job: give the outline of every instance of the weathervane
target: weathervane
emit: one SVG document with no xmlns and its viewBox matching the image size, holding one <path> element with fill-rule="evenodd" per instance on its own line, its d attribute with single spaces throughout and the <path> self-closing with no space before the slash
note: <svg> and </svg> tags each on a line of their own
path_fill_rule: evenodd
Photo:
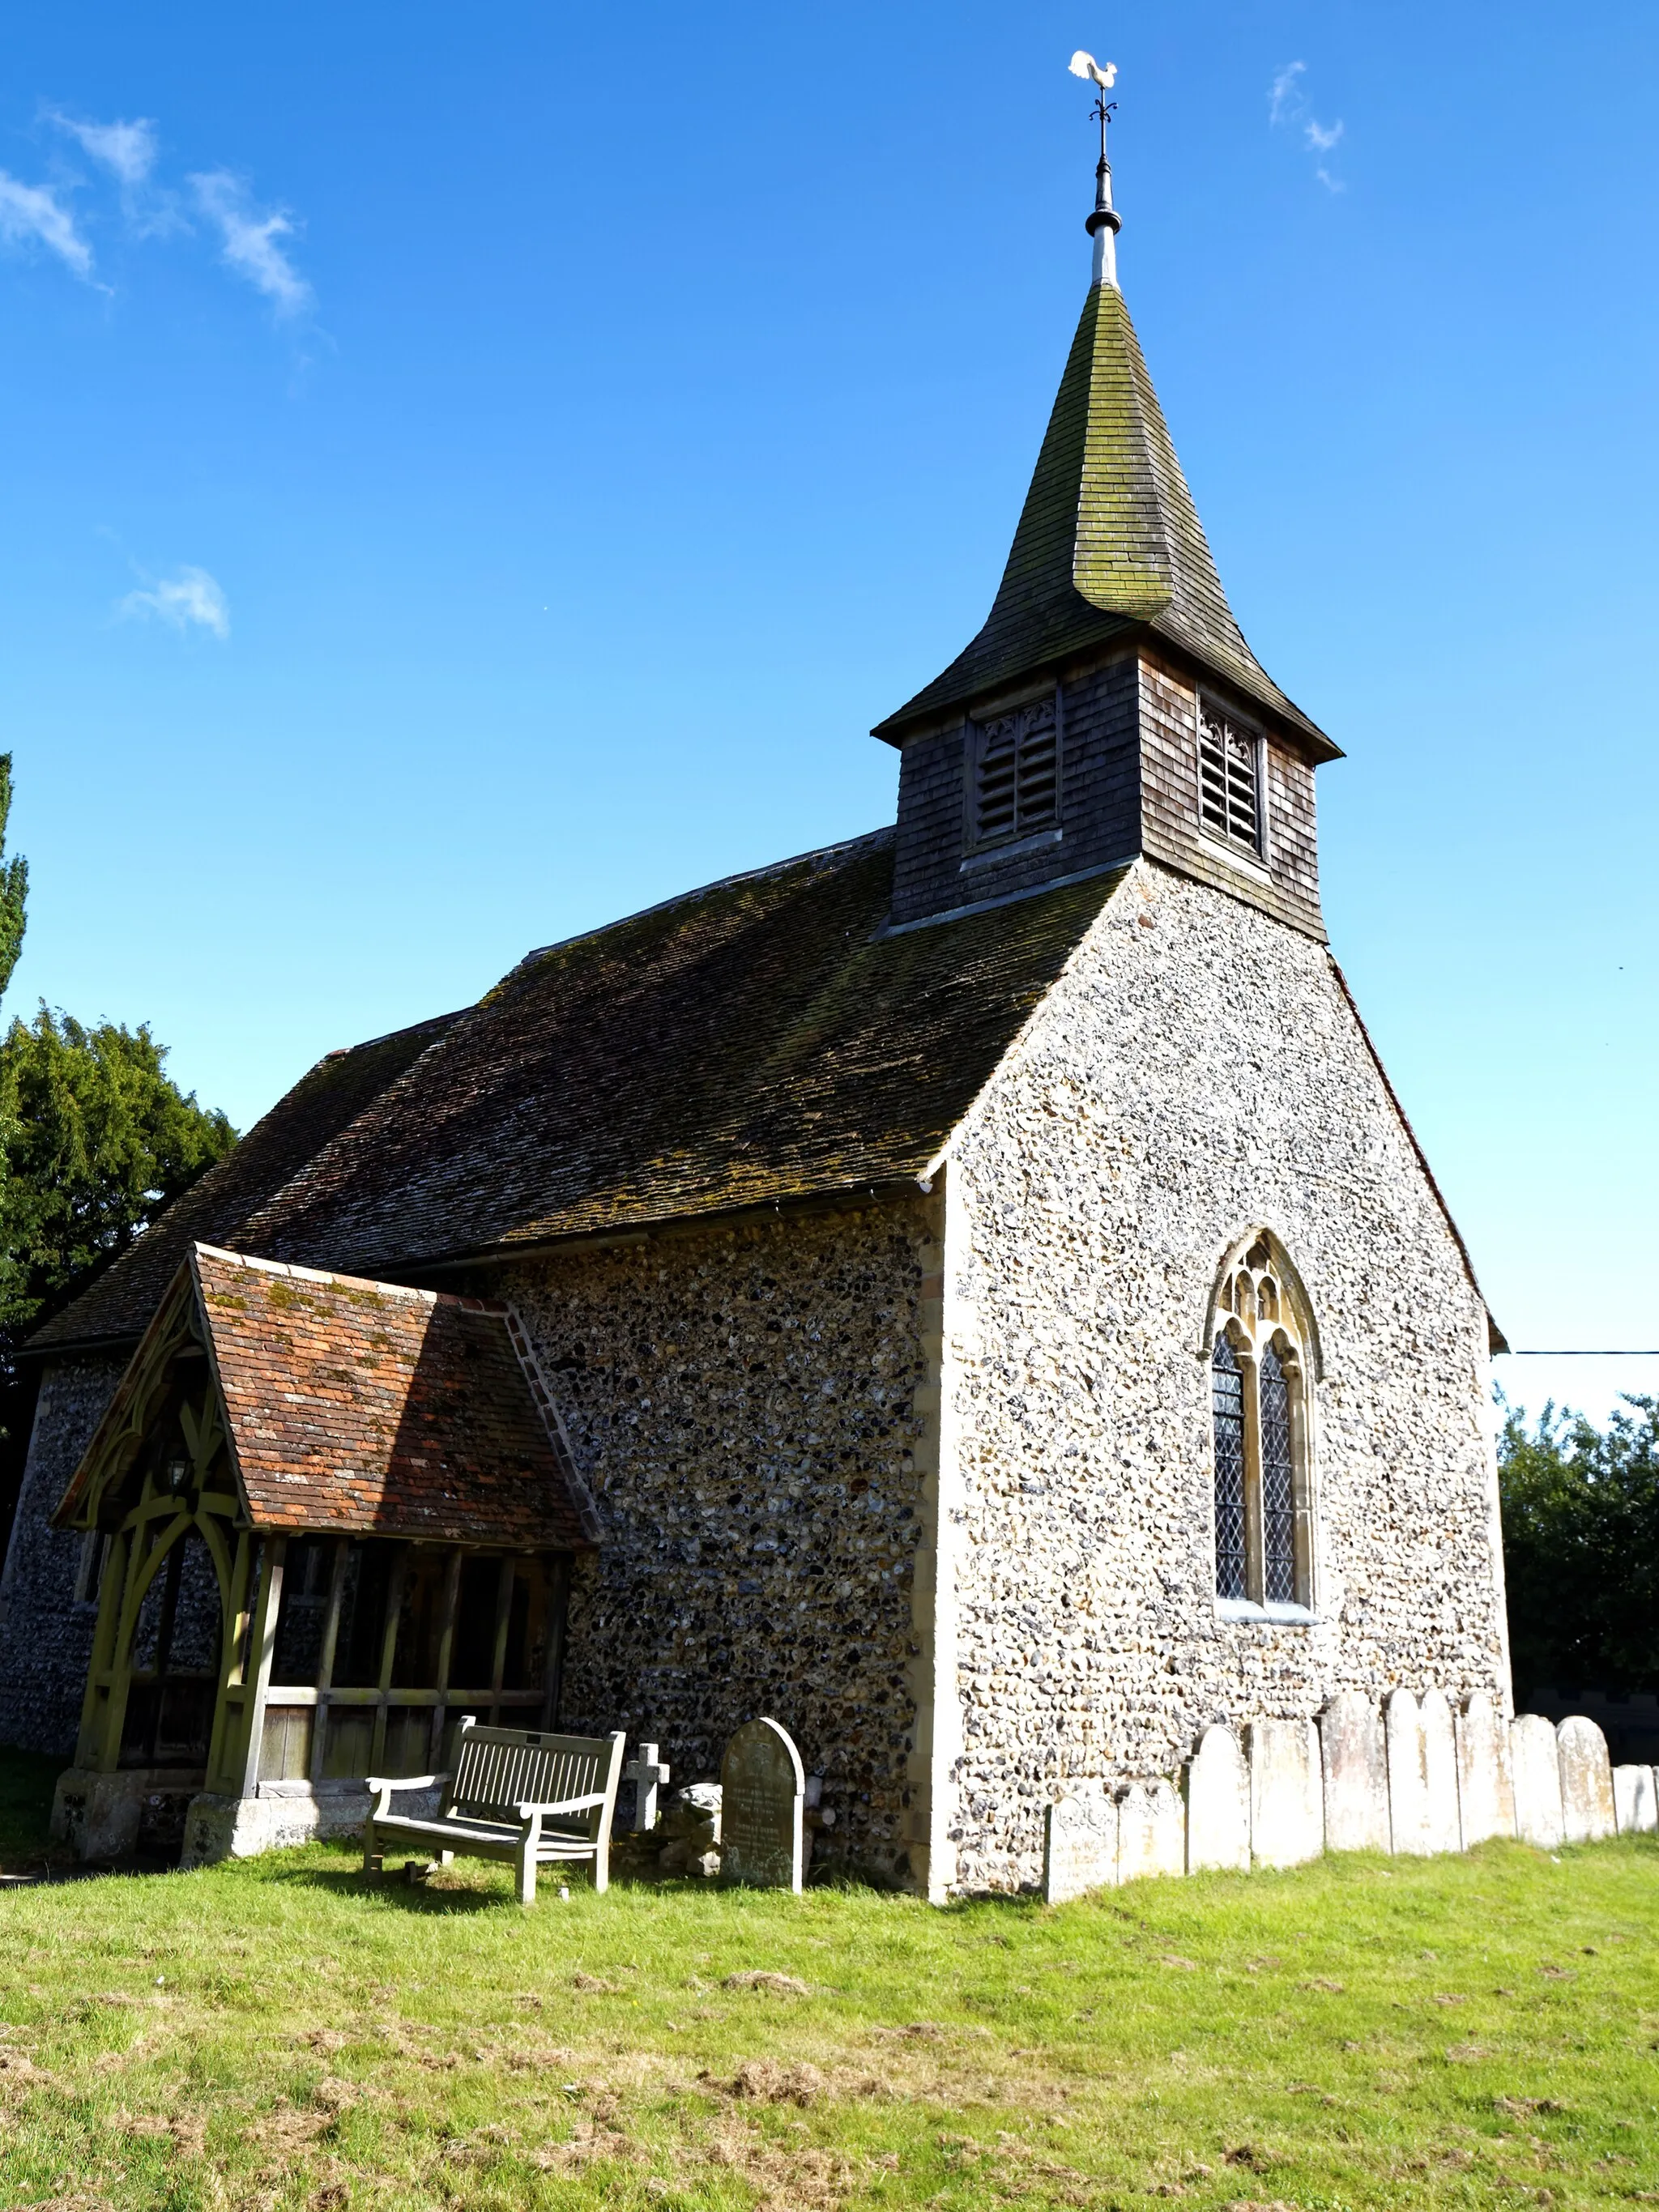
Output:
<svg viewBox="0 0 1659 2212">
<path fill-rule="evenodd" d="M 1093 83 L 1097 95 L 1090 114 L 1099 122 L 1100 153 L 1097 170 L 1096 206 L 1087 219 L 1086 228 L 1094 240 L 1093 283 L 1116 285 L 1115 240 L 1121 222 L 1112 204 L 1110 169 L 1107 152 L 1107 125 L 1118 104 L 1104 96 L 1115 82 L 1116 64 L 1098 64 L 1092 56 L 1081 49 L 1073 54 L 1069 64 L 1070 74 Z"/>
</svg>

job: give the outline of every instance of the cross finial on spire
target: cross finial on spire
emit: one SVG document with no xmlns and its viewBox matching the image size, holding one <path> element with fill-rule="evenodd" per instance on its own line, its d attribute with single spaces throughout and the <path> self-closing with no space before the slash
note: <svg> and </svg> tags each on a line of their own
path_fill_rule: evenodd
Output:
<svg viewBox="0 0 1659 2212">
<path fill-rule="evenodd" d="M 1094 83 L 1097 94 L 1091 115 L 1099 121 L 1100 152 L 1097 170 L 1096 204 L 1085 224 L 1094 240 L 1093 283 L 1116 286 L 1115 241 L 1121 221 L 1112 204 L 1110 169 L 1107 152 L 1107 127 L 1117 104 L 1104 96 L 1115 82 L 1116 64 L 1098 64 L 1092 56 L 1080 49 L 1073 54 L 1068 65 L 1071 74 Z"/>
</svg>

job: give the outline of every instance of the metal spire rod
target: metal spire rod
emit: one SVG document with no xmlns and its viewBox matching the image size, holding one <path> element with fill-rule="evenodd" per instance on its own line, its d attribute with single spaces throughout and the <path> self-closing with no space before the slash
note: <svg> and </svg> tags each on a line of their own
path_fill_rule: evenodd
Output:
<svg viewBox="0 0 1659 2212">
<path fill-rule="evenodd" d="M 1097 96 L 1090 114 L 1098 122 L 1100 149 L 1096 175 L 1096 203 L 1085 226 L 1094 242 L 1093 283 L 1116 286 L 1115 237 L 1121 222 L 1112 204 L 1110 166 L 1108 156 L 1108 123 L 1117 105 L 1105 97 L 1115 81 L 1115 64 L 1098 64 L 1092 56 L 1080 50 L 1073 55 L 1069 64 L 1071 74 L 1094 83 Z"/>
</svg>

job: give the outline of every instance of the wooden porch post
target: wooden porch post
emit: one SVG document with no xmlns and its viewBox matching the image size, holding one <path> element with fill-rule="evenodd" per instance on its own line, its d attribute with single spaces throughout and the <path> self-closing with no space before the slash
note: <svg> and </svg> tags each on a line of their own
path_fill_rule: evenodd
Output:
<svg viewBox="0 0 1659 2212">
<path fill-rule="evenodd" d="M 269 1688 L 281 1599 L 287 1538 L 277 1534 L 265 1544 L 260 1588 L 255 1615 L 243 1713 L 244 1736 L 240 1747 L 241 1756 L 233 1771 L 239 1771 L 240 1786 L 234 1794 L 242 1796 L 253 1796 L 258 1781 L 266 1697 Z"/>
</svg>

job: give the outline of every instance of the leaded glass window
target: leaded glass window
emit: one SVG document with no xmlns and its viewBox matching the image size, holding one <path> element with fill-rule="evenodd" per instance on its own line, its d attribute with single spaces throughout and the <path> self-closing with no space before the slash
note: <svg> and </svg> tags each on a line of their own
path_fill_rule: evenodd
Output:
<svg viewBox="0 0 1659 2212">
<path fill-rule="evenodd" d="M 1259 1376 L 1263 1582 L 1267 1602 L 1296 1602 L 1295 1509 L 1289 1384 L 1279 1356 L 1271 1341 L 1261 1353 Z"/>
<path fill-rule="evenodd" d="M 1210 1363 L 1214 1482 L 1215 1582 L 1217 1598 L 1250 1607 L 1311 1607 L 1313 1602 L 1312 1421 L 1308 1398 L 1311 1322 L 1304 1292 L 1281 1249 L 1264 1232 L 1226 1269 L 1217 1287 Z"/>
<path fill-rule="evenodd" d="M 1212 1364 L 1214 1442 L 1216 1578 L 1217 1595 L 1224 1597 L 1243 1598 L 1246 1593 L 1244 1376 L 1225 1334 L 1217 1340 Z"/>
</svg>

